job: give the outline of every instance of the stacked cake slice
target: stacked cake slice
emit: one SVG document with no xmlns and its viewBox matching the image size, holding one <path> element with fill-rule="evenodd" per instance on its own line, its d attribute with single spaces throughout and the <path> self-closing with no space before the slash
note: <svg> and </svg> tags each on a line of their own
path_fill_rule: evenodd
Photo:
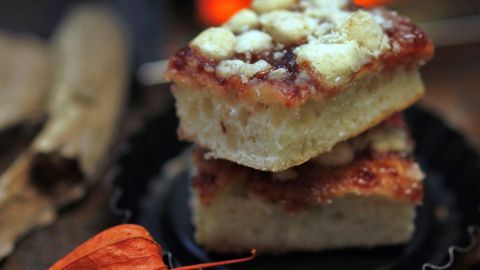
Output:
<svg viewBox="0 0 480 270">
<path fill-rule="evenodd" d="M 412 232 L 415 206 L 420 203 L 423 195 L 422 174 L 413 157 L 413 143 L 399 111 L 411 105 L 423 95 L 424 89 L 418 70 L 433 55 L 433 46 L 424 33 L 407 19 L 385 9 L 363 10 L 344 0 L 294 1 L 254 0 L 251 9 L 242 10 L 223 26 L 207 29 L 172 57 L 166 77 L 174 82 L 173 91 L 180 120 L 179 137 L 197 143 L 194 155 L 195 173 L 192 183 L 192 205 L 197 241 L 208 249 L 223 252 L 241 251 L 256 247 L 260 252 L 313 251 L 333 248 L 369 246 L 407 242 Z"/>
</svg>

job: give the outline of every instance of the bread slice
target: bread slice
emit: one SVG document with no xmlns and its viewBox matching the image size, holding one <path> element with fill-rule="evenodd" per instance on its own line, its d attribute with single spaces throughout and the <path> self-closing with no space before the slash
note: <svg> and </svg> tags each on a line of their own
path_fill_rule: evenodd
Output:
<svg viewBox="0 0 480 270">
<path fill-rule="evenodd" d="M 276 5 L 274 1 L 269 2 L 255 1 L 254 10 L 243 10 L 223 27 L 206 29 L 185 48 L 179 50 L 171 59 L 166 78 L 174 81 L 173 91 L 180 120 L 179 137 L 196 143 L 210 150 L 213 157 L 225 159 L 259 170 L 270 171 L 281 171 L 303 163 L 312 158 L 331 149 L 335 144 L 353 137 L 377 124 L 390 114 L 404 109 L 419 99 L 425 91 L 418 70 L 432 55 L 433 49 L 431 42 L 422 31 L 406 19 L 383 9 L 365 11 L 350 7 L 345 1 L 316 1 Z"/>
<path fill-rule="evenodd" d="M 389 124 L 383 124 L 356 138 L 336 146 L 334 152 L 320 156 L 304 164 L 279 173 L 271 173 L 254 170 L 225 160 L 205 159 L 205 150 L 199 149 L 195 151 L 194 163 L 197 171 L 193 179 L 191 201 L 196 240 L 207 249 L 218 252 L 242 252 L 254 248 L 263 253 L 276 253 L 296 251 L 315 251 L 340 248 L 400 244 L 408 241 L 414 229 L 415 206 L 421 202 L 423 194 L 423 174 L 411 155 L 411 140 L 402 132 L 403 128 L 393 127 Z"/>
</svg>

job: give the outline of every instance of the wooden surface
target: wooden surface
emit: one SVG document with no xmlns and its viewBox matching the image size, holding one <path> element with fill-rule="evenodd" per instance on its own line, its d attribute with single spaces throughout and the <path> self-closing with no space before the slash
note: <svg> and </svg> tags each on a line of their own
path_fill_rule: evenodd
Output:
<svg viewBox="0 0 480 270">
<path fill-rule="evenodd" d="M 473 144 L 480 150 L 480 44 L 472 44 L 438 49 L 435 58 L 423 71 L 428 93 L 426 97 L 422 100 L 421 104 L 442 116 L 453 127 L 463 131 Z M 31 234 L 21 241 L 13 255 L 8 258 L 3 265 L 4 269 L 44 269 L 79 244 L 105 228 L 121 221 L 112 215 L 109 209 L 109 193 L 103 184 L 99 184 L 84 201 L 63 211 L 59 219 L 54 225 Z M 469 269 L 465 265 L 480 261 L 480 247 L 476 252 L 463 259 L 463 265 L 459 269 Z M 150 102 L 155 102 L 155 99 L 149 99 Z M 160 89 L 151 89 L 152 92 Z"/>
</svg>

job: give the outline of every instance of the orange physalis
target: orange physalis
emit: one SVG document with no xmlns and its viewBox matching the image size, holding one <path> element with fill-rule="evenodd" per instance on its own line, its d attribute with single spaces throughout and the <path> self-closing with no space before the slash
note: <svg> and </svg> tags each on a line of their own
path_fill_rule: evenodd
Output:
<svg viewBox="0 0 480 270">
<path fill-rule="evenodd" d="M 197 0 L 197 12 L 200 19 L 202 23 L 210 26 L 215 25 L 220 25 L 228 20 L 230 17 L 243 8 L 247 8 L 250 4 L 251 0 Z"/>
<path fill-rule="evenodd" d="M 207 263 L 184 267 L 170 268 L 164 263 L 163 258 L 164 254 L 162 248 L 153 239 L 146 229 L 141 226 L 130 224 L 126 224 L 113 227 L 102 232 L 92 238 L 76 248 L 69 254 L 50 267 L 49 270 L 91 269 L 106 270 L 114 269 L 119 270 L 135 269 L 150 270 L 165 270 L 169 269 L 184 270 L 205 268 L 248 261 L 255 257 L 255 250 L 252 250 L 252 255 L 246 258 L 237 259 L 220 262 Z"/>
</svg>

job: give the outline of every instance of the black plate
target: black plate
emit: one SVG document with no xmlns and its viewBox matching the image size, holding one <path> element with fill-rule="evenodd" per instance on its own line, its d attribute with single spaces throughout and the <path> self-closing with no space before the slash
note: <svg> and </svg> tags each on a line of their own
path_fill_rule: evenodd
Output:
<svg viewBox="0 0 480 270">
<path fill-rule="evenodd" d="M 474 244 L 472 233 L 480 222 L 480 157 L 468 144 L 463 136 L 444 125 L 438 118 L 418 108 L 413 108 L 406 111 L 406 116 L 417 144 L 417 158 L 426 174 L 424 204 L 418 207 L 415 232 L 412 240 L 407 245 L 369 249 L 353 249 L 315 253 L 299 253 L 280 256 L 260 256 L 252 262 L 232 267 L 227 269 L 419 269 L 452 269 L 456 252 L 470 250 Z M 151 120 L 144 130 L 130 141 L 130 149 L 119 162 L 120 173 L 116 177 L 115 183 L 117 190 L 114 200 L 115 209 L 124 209 L 124 214 L 131 216 L 130 222 L 136 222 L 145 226 L 166 251 L 172 252 L 176 265 L 187 265 L 207 261 L 226 259 L 233 256 L 209 254 L 194 242 L 188 203 L 189 190 L 188 153 L 173 160 L 159 177 L 158 172 L 165 161 L 181 151 L 186 146 L 175 141 L 176 122 L 173 109 L 166 116 Z"/>
</svg>

